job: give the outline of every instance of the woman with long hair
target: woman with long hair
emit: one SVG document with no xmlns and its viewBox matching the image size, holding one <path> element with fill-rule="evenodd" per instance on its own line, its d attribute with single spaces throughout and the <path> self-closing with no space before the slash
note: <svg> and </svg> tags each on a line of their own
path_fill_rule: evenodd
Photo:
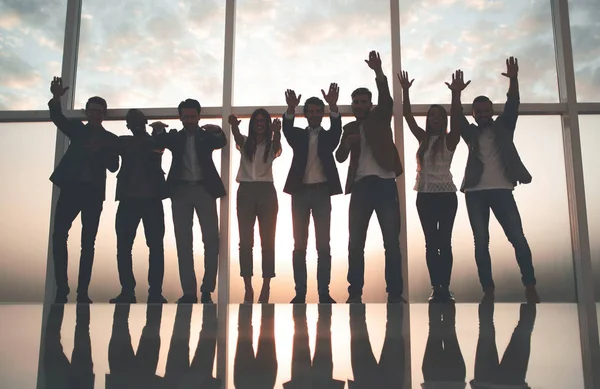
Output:
<svg viewBox="0 0 600 389">
<path fill-rule="evenodd" d="M 424 233 L 426 245 L 426 261 L 430 277 L 432 289 L 430 300 L 452 300 L 453 296 L 449 289 L 453 259 L 451 244 L 452 231 L 457 210 L 457 190 L 450 171 L 450 167 L 455 149 L 460 140 L 460 132 L 458 126 L 452 126 L 448 133 L 448 115 L 444 107 L 439 105 L 431 105 L 428 111 L 424 130 L 417 124 L 411 110 L 409 91 L 414 79 L 409 81 L 408 73 L 404 71 L 398 76 L 403 92 L 403 113 L 410 130 L 420 144 L 416 153 L 417 165 L 417 176 L 414 188 L 417 192 L 416 206 Z"/>
<path fill-rule="evenodd" d="M 254 291 L 252 286 L 253 266 L 254 224 L 258 221 L 262 252 L 262 271 L 263 283 L 258 303 L 268 303 L 270 291 L 270 281 L 275 275 L 275 237 L 278 208 L 277 194 L 273 182 L 272 163 L 281 153 L 281 121 L 277 119 L 271 120 L 270 114 L 264 109 L 260 108 L 254 111 L 250 119 L 248 132 L 247 136 L 241 134 L 239 128 L 240 122 L 235 115 L 229 115 L 229 122 L 237 148 L 241 153 L 241 160 L 236 180 L 239 184 L 237 195 L 237 213 L 240 239 L 239 248 L 240 272 L 244 280 L 245 288 L 244 303 L 253 303 L 254 297 Z"/>
</svg>

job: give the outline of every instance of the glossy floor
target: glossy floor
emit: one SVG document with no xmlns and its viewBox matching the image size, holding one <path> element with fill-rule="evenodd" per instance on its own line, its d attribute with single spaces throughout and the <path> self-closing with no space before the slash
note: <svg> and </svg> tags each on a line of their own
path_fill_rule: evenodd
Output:
<svg viewBox="0 0 600 389">
<path fill-rule="evenodd" d="M 311 305 L 230 305 L 226 311 L 229 317 L 217 317 L 217 306 L 189 305 L 132 305 L 50 306 L 45 308 L 41 305 L 0 305 L 2 328 L 0 336 L 0 381 L 5 388 L 282 388 L 286 389 L 305 388 L 416 388 L 496 388 L 488 383 L 502 384 L 501 388 L 583 388 L 583 378 L 576 304 L 497 304 L 492 305 L 472 304 L 421 304 Z"/>
</svg>

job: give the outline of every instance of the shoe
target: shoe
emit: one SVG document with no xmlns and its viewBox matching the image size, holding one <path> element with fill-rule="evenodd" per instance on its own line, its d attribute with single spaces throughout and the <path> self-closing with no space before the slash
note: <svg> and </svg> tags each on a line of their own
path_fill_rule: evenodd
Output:
<svg viewBox="0 0 600 389">
<path fill-rule="evenodd" d="M 57 304 L 64 304 L 68 302 L 68 297 L 67 299 L 68 294 L 62 293 L 57 292 L 55 298 L 54 303 Z"/>
<path fill-rule="evenodd" d="M 428 301 L 431 302 L 436 302 L 440 300 L 440 287 L 432 286 L 432 291 L 429 297 Z"/>
<path fill-rule="evenodd" d="M 306 302 L 306 296 L 301 294 L 296 294 L 296 296 L 292 299 L 290 303 L 293 304 L 305 304 Z"/>
<path fill-rule="evenodd" d="M 346 303 L 351 304 L 362 304 L 362 296 L 357 294 L 350 294 L 346 302 Z"/>
<path fill-rule="evenodd" d="M 89 297 L 87 293 L 78 293 L 77 295 L 76 302 L 79 304 L 92 304 L 93 302 Z"/>
<path fill-rule="evenodd" d="M 454 296 L 447 286 L 442 286 L 438 288 L 439 299 L 442 301 L 447 302 L 454 301 Z"/>
<path fill-rule="evenodd" d="M 264 304 L 268 304 L 270 296 L 270 288 L 268 287 L 265 288 L 264 285 L 263 288 L 262 287 L 261 292 L 258 299 L 258 303 Z"/>
<path fill-rule="evenodd" d="M 537 292 L 535 285 L 528 285 L 526 286 L 525 287 L 525 291 L 526 301 L 529 303 L 540 303 L 540 298 Z"/>
<path fill-rule="evenodd" d="M 185 294 L 177 300 L 177 304 L 194 304 L 198 302 L 197 296 L 195 295 L 187 295 Z"/>
<path fill-rule="evenodd" d="M 319 295 L 319 303 L 322 304 L 335 304 L 336 302 L 330 295 L 328 292 L 327 294 L 321 295 Z"/>
<path fill-rule="evenodd" d="M 151 294 L 148 296 L 148 300 L 147 302 L 151 304 L 165 304 L 169 301 L 161 294 Z"/>
<path fill-rule="evenodd" d="M 205 292 L 204 291 L 201 295 L 201 303 L 206 304 L 213 304 L 213 301 L 211 297 L 211 293 Z"/>
<path fill-rule="evenodd" d="M 391 294 L 392 293 L 388 294 L 388 298 L 387 302 L 390 303 L 404 303 L 408 302 L 401 296 L 403 295 Z"/>
<path fill-rule="evenodd" d="M 253 289 L 251 288 L 245 290 L 244 301 L 245 304 L 251 304 L 253 303 L 254 293 Z"/>
<path fill-rule="evenodd" d="M 136 297 L 134 293 L 121 292 L 118 296 L 109 300 L 109 303 L 113 304 L 120 303 L 137 303 L 137 301 Z"/>
</svg>

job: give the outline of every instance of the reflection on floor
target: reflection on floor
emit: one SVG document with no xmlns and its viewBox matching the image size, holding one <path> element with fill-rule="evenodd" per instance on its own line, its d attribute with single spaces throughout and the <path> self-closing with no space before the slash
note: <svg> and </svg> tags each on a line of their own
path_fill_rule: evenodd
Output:
<svg viewBox="0 0 600 389">
<path fill-rule="evenodd" d="M 51 305 L 47 311 L 44 330 L 31 324 L 32 319 L 41 322 L 42 306 L 0 306 L 0 315 L 10 314 L 12 325 L 4 326 L 0 338 L 0 380 L 11 388 L 92 388 L 118 389 L 125 388 L 282 388 L 286 389 L 315 388 L 348 389 L 367 388 L 477 389 L 500 388 L 583 388 L 576 304 L 434 304 L 234 305 L 228 306 L 228 321 L 217 319 L 217 305 Z M 217 341 L 221 333 L 226 341 L 221 352 L 217 353 Z M 217 371 L 217 365 L 226 367 L 227 372 Z M 39 370 L 37 364 L 39 349 L 41 353 Z"/>
</svg>

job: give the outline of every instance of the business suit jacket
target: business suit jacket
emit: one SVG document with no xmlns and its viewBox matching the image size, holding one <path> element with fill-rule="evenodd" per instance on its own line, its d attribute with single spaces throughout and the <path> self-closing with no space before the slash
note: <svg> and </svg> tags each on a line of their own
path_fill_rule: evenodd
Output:
<svg viewBox="0 0 600 389">
<path fill-rule="evenodd" d="M 127 189 L 136 174 L 136 159 L 141 159 L 142 165 L 145 170 L 146 176 L 152 189 L 153 197 L 163 199 L 168 198 L 168 188 L 165 179 L 165 174 L 162 168 L 162 158 L 163 150 L 157 147 L 156 142 L 148 133 L 142 136 L 120 136 L 117 140 L 115 146 L 115 150 L 122 160 L 121 167 L 117 176 L 116 197 L 117 201 L 122 200 L 126 195 Z"/>
<path fill-rule="evenodd" d="M 50 118 L 58 129 L 68 137 L 70 141 L 69 147 L 56 167 L 49 179 L 60 188 L 71 183 L 81 182 L 82 169 L 86 166 L 90 167 L 91 184 L 101 199 L 105 200 L 106 178 L 106 170 L 117 172 L 119 165 L 118 155 L 111 149 L 117 138 L 117 136 L 101 127 L 96 128 L 77 120 L 67 119 L 62 112 L 60 101 L 49 100 Z M 95 144 L 102 144 L 98 151 L 91 152 L 89 147 Z"/>
<path fill-rule="evenodd" d="M 362 122 L 363 130 L 366 142 L 373 152 L 374 157 L 379 166 L 389 171 L 394 171 L 397 177 L 404 171 L 393 139 L 391 124 L 391 120 L 393 113 L 393 100 L 390 94 L 386 76 L 381 79 L 376 79 L 378 91 L 378 105 L 372 109 L 368 115 Z M 345 161 L 350 154 L 350 161 L 345 189 L 346 194 L 351 193 L 355 178 L 361 151 L 360 143 L 356 143 L 350 151 L 345 150 L 343 146 L 339 147 L 336 153 L 336 158 L 340 163 Z M 354 121 L 347 124 L 343 127 L 343 133 L 341 143 L 343 143 L 348 135 L 360 133 L 359 125 L 358 121 Z"/>
<path fill-rule="evenodd" d="M 212 151 L 225 147 L 227 143 L 227 139 L 222 130 L 218 133 L 213 133 L 197 127 L 194 135 L 195 147 L 198 162 L 202 171 L 204 185 L 207 192 L 216 199 L 226 195 L 226 191 L 223 183 L 217 171 L 212 158 Z M 167 179 L 167 185 L 171 191 L 174 185 L 179 179 L 180 173 L 183 169 L 184 164 L 183 160 L 187 136 L 185 129 L 178 131 L 174 130 L 155 135 L 157 147 L 169 149 L 172 153 L 172 164 Z"/>
<path fill-rule="evenodd" d="M 292 194 L 302 188 L 307 163 L 309 143 L 309 133 L 306 129 L 294 127 L 294 118 L 288 119 L 284 113 L 283 120 L 283 132 L 287 141 L 293 150 L 293 157 L 291 166 L 284 187 L 284 193 Z M 329 130 L 320 130 L 318 138 L 317 154 L 323 167 L 323 171 L 327 180 L 330 195 L 341 194 L 342 190 L 338 173 L 333 154 L 339 142 L 342 130 L 341 123 L 341 114 L 336 117 L 331 117 L 331 126 Z"/>
</svg>

